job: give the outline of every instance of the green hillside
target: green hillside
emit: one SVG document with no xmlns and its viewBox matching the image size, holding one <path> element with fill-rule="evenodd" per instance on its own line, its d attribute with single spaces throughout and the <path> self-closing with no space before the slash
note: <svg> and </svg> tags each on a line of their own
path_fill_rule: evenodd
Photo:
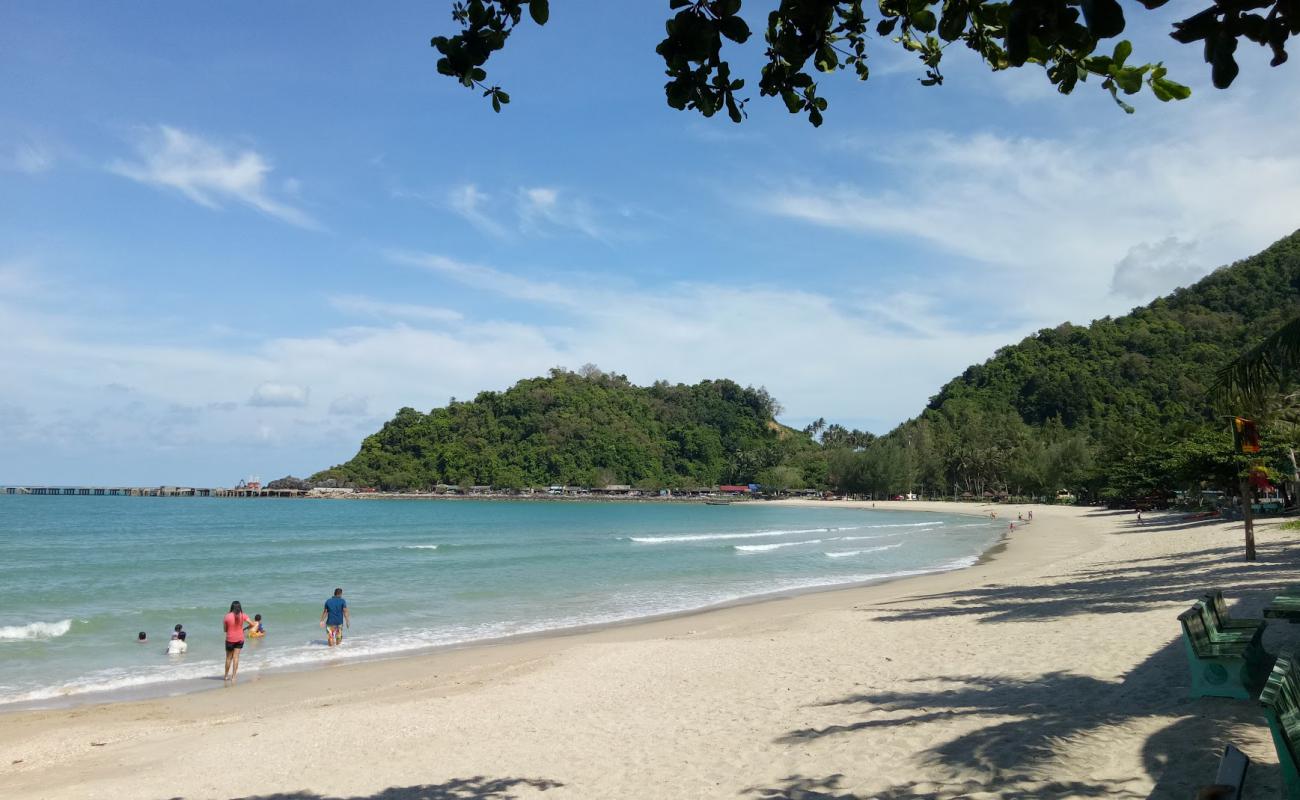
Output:
<svg viewBox="0 0 1300 800">
<path fill-rule="evenodd" d="M 820 480 L 825 471 L 817 445 L 807 436 L 772 423 L 778 406 L 765 390 L 743 387 L 729 380 L 704 381 L 694 385 L 656 383 L 648 387 L 633 386 L 625 377 L 586 367 L 579 373 L 556 369 L 547 377 L 523 380 L 503 392 L 483 392 L 470 402 L 454 402 L 426 413 L 404 407 L 376 433 L 366 438 L 354 459 L 313 476 L 315 482 L 328 480 L 389 490 L 422 489 L 438 484 L 524 487 L 557 484 L 588 486 L 627 484 L 645 488 L 708 486 L 764 480 L 793 486 Z"/>
<path fill-rule="evenodd" d="M 1068 324 L 1042 330 L 966 371 L 939 390 L 922 414 L 856 454 L 830 453 L 831 482 L 847 490 L 889 492 L 912 490 L 941 495 L 1008 491 L 1013 494 L 1044 494 L 1066 487 L 1101 497 L 1130 496 L 1153 490 L 1175 488 L 1217 468 L 1204 460 L 1229 446 L 1223 408 L 1215 408 L 1209 391 L 1218 369 L 1300 311 L 1300 236 L 1298 232 L 1276 243 L 1262 253 L 1217 271 L 1195 284 L 1117 318 L 1104 318 L 1085 327 Z M 1272 431 L 1274 454 L 1284 451 L 1278 431 Z"/>
</svg>

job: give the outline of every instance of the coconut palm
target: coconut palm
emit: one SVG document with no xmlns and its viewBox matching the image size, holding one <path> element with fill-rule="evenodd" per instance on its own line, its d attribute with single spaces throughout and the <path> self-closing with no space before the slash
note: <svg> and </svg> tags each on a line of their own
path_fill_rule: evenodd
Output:
<svg viewBox="0 0 1300 800">
<path fill-rule="evenodd" d="M 1268 404 L 1269 399 L 1284 390 L 1281 370 L 1300 366 L 1300 316 L 1297 316 L 1219 371 L 1213 390 L 1220 396 L 1250 408 L 1259 408 Z"/>
</svg>

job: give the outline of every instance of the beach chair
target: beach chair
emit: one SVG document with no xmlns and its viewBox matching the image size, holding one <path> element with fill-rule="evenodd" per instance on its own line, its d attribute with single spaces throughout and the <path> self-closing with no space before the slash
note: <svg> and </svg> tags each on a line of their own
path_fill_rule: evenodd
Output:
<svg viewBox="0 0 1300 800">
<path fill-rule="evenodd" d="M 1250 699 L 1257 697 L 1272 665 L 1271 659 L 1261 646 L 1262 627 L 1252 633 L 1246 632 L 1234 638 L 1213 639 L 1206 625 L 1204 603 L 1199 602 L 1178 616 L 1183 632 L 1183 639 L 1192 679 L 1191 697 L 1211 696 Z"/>
<path fill-rule="evenodd" d="M 1259 702 L 1264 708 L 1266 718 L 1271 731 L 1282 774 L 1286 797 L 1290 800 L 1300 800 L 1300 773 L 1297 750 L 1300 745 L 1300 667 L 1294 653 L 1286 653 L 1278 658 L 1259 697 Z"/>
<path fill-rule="evenodd" d="M 1211 641 L 1215 643 L 1222 643 L 1249 642 L 1262 638 L 1264 627 L 1263 623 L 1246 628 L 1224 628 L 1219 623 L 1219 618 L 1212 605 L 1206 599 L 1196 600 L 1196 605 L 1200 610 L 1206 631 Z"/>
<path fill-rule="evenodd" d="M 1240 750 L 1231 744 L 1227 744 L 1220 759 L 1214 785 L 1200 787 L 1196 796 L 1197 800 L 1240 800 L 1250 759 Z"/>
<path fill-rule="evenodd" d="M 1204 594 L 1207 611 L 1214 616 L 1214 623 L 1220 630 L 1251 630 L 1264 625 L 1266 621 L 1261 618 L 1231 618 L 1222 591 L 1215 589 Z"/>
</svg>

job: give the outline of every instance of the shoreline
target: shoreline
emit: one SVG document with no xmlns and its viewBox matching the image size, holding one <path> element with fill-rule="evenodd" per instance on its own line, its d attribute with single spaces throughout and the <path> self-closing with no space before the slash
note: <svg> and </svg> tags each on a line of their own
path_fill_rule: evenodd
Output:
<svg viewBox="0 0 1300 800">
<path fill-rule="evenodd" d="M 351 666 L 434 657 L 441 654 L 527 642 L 595 634 L 609 630 L 684 619 L 726 610 L 790 600 L 808 595 L 848 591 L 963 571 L 991 562 L 1007 550 L 1009 534 L 1005 531 L 970 563 L 956 566 L 941 564 L 929 568 L 864 580 L 783 589 L 735 598 L 694 608 L 556 628 L 351 657 L 342 654 L 334 661 L 310 662 L 260 669 L 247 676 L 249 682 Z M 154 681 L 131 686 L 72 693 L 59 696 L 0 703 L 0 719 L 16 714 L 176 698 L 223 688 L 213 676 Z M 947 514 L 984 519 L 987 513 L 972 510 L 959 512 L 930 506 L 943 505 L 948 501 L 829 501 L 794 498 L 763 502 L 790 507 L 824 508 L 829 506 L 859 510 Z M 507 500 L 528 498 L 452 497 L 410 498 L 413 499 Z M 624 498 L 598 498 L 595 502 L 617 502 Z M 573 502 L 584 498 L 551 498 L 544 499 Z M 891 502 L 890 506 L 877 507 L 875 502 Z M 999 504 L 985 504 L 986 508 L 997 509 Z M 367 499 L 401 499 L 397 496 Z"/>
<path fill-rule="evenodd" d="M 1074 507 L 1034 506 L 1035 522 L 1008 534 L 984 562 L 964 569 L 779 598 L 625 625 L 253 678 L 225 691 L 9 714 L 0 728 L 0 779 L 17 798 L 214 798 L 290 796 L 313 800 L 394 797 L 641 798 L 960 797 L 1177 797 L 1211 781 L 1219 747 L 1231 740 L 1253 760 L 1248 796 L 1267 796 L 1281 784 L 1270 736 L 1254 704 L 1187 696 L 1188 676 L 1175 617 L 1207 587 L 1223 587 L 1235 616 L 1255 617 L 1279 587 L 1300 581 L 1300 533 L 1267 526 L 1258 531 L 1259 562 L 1242 562 L 1240 526 L 1168 515 L 1137 525 L 1132 514 Z M 1294 646 L 1300 630 L 1269 623 L 1264 643 L 1272 653 Z M 230 757 L 253 759 L 259 769 L 231 771 Z M 348 754 L 328 771 L 317 767 L 332 752 Z M 971 507 L 1013 515 L 1025 506 Z M 183 768 L 185 791 L 178 791 L 174 764 Z"/>
</svg>

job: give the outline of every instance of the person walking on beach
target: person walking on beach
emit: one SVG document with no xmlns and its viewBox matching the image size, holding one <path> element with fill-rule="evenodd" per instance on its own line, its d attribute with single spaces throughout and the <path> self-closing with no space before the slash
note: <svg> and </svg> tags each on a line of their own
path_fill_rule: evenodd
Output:
<svg viewBox="0 0 1300 800">
<path fill-rule="evenodd" d="M 234 682 L 237 675 L 240 654 L 245 642 L 244 626 L 250 621 L 248 616 L 244 613 L 240 601 L 233 601 L 227 614 L 223 620 L 223 628 L 225 636 L 225 670 L 223 680 Z"/>
<path fill-rule="evenodd" d="M 345 625 L 350 629 L 350 616 L 346 600 L 342 596 L 343 592 L 342 588 L 336 588 L 332 596 L 325 601 L 321 616 L 320 625 L 327 630 L 327 638 L 328 646 L 332 647 L 342 642 L 342 629 Z"/>
</svg>

